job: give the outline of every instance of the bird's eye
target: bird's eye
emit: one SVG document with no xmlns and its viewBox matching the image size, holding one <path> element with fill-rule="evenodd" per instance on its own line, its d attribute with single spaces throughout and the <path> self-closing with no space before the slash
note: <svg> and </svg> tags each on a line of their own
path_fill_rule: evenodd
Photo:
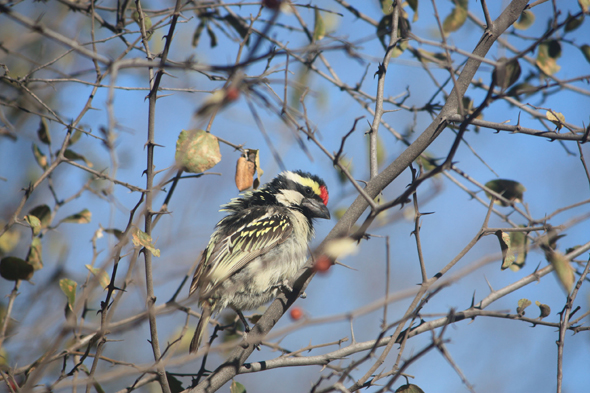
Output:
<svg viewBox="0 0 590 393">
<path fill-rule="evenodd" d="M 311 187 L 306 187 L 305 190 L 304 189 L 306 195 L 308 195 L 308 196 L 313 194 L 313 191 Z"/>
</svg>

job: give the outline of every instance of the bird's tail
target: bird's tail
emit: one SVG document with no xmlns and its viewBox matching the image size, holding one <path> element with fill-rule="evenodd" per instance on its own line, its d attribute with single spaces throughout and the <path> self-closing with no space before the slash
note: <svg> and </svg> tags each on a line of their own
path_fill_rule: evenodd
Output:
<svg viewBox="0 0 590 393">
<path fill-rule="evenodd" d="M 195 330 L 195 332 L 190 344 L 189 353 L 197 352 L 204 336 L 206 335 L 209 321 L 211 316 L 211 308 L 206 302 L 202 310 L 202 315 Z"/>
</svg>

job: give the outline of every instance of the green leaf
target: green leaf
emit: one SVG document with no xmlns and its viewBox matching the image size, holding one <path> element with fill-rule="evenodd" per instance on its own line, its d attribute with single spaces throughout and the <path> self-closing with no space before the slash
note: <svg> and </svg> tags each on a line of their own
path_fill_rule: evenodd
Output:
<svg viewBox="0 0 590 393">
<path fill-rule="evenodd" d="M 75 281 L 67 278 L 64 278 L 59 281 L 60 288 L 67 298 L 69 306 L 72 312 L 75 304 L 77 284 Z"/>
<path fill-rule="evenodd" d="M 507 95 L 513 97 L 517 97 L 518 99 L 520 94 L 521 95 L 529 96 L 534 93 L 538 91 L 534 86 L 527 82 L 523 82 L 518 84 L 514 86 L 508 91 Z"/>
<path fill-rule="evenodd" d="M 50 207 L 46 205 L 40 205 L 35 207 L 29 211 L 28 215 L 37 217 L 40 222 L 40 226 L 33 227 L 33 232 L 35 236 L 43 229 L 47 228 L 50 224 L 52 219 L 51 215 L 52 215 Z M 33 219 L 29 218 L 28 220 L 29 222 Z"/>
<path fill-rule="evenodd" d="M 324 38 L 325 34 L 325 24 L 320 12 L 317 8 L 314 10 L 315 20 L 314 25 L 313 42 L 316 42 Z"/>
<path fill-rule="evenodd" d="M 43 267 L 42 258 L 42 246 L 41 239 L 35 236 L 32 240 L 31 245 L 28 252 L 26 260 L 35 270 L 39 270 Z"/>
<path fill-rule="evenodd" d="M 495 192 L 499 194 L 509 201 L 518 202 L 522 203 L 523 199 L 523 195 L 526 189 L 521 183 L 511 180 L 505 179 L 496 179 L 486 183 L 485 186 Z M 497 200 L 496 203 L 500 204 L 503 206 L 510 206 L 502 201 Z M 486 196 L 491 199 L 493 197 L 486 192 Z"/>
<path fill-rule="evenodd" d="M 425 173 L 426 172 L 433 170 L 436 166 L 436 160 L 432 154 L 432 153 L 425 151 L 415 160 L 416 164 L 421 165 L 424 169 Z"/>
<path fill-rule="evenodd" d="M 194 33 L 193 32 L 192 45 L 193 47 L 197 47 L 199 43 L 202 33 L 207 23 L 208 22 L 205 22 L 205 18 L 201 18 L 201 20 L 196 29 Z"/>
<path fill-rule="evenodd" d="M 503 57 L 498 59 L 496 68 L 494 70 L 494 76 L 497 86 L 501 88 L 503 91 L 515 83 L 519 78 L 521 74 L 521 68 L 517 59 L 510 61 L 506 61 L 509 60 Z"/>
<path fill-rule="evenodd" d="M 407 1 L 410 7 L 413 11 L 414 13 L 413 22 L 416 22 L 418 19 L 418 0 L 409 0 Z"/>
<path fill-rule="evenodd" d="M 565 32 L 570 32 L 576 30 L 583 23 L 584 19 L 584 14 L 582 14 L 577 18 L 573 18 L 568 21 L 564 29 Z M 571 16 L 571 15 L 568 11 L 568 20 Z"/>
<path fill-rule="evenodd" d="M 211 28 L 209 24 L 207 24 L 207 33 L 210 39 L 210 47 L 213 48 L 217 46 L 217 40 L 216 36 L 214 32 Z"/>
<path fill-rule="evenodd" d="M 33 266 L 26 261 L 16 257 L 8 256 L 10 257 L 4 257 L 0 262 L 0 276 L 7 280 L 12 281 L 23 280 L 27 280 L 31 279 L 33 275 L 35 270 Z"/>
<path fill-rule="evenodd" d="M 502 262 L 501 269 L 503 270 L 511 266 L 515 259 L 515 256 L 511 253 L 508 252 L 511 246 L 510 237 L 508 233 L 499 230 L 495 232 L 495 233 L 500 243 L 502 254 L 503 261 Z"/>
<path fill-rule="evenodd" d="M 37 163 L 43 170 L 47 170 L 48 166 L 48 161 L 46 155 L 43 154 L 38 146 L 34 143 L 33 143 L 32 147 L 35 159 Z"/>
<path fill-rule="evenodd" d="M 390 33 L 392 28 L 391 21 L 392 17 L 386 15 L 386 16 L 382 17 L 377 27 L 377 33 L 376 31 L 377 36 L 382 44 L 383 48 L 387 49 L 388 44 L 387 46 L 385 39 Z"/>
<path fill-rule="evenodd" d="M 590 45 L 585 44 L 580 47 L 580 48 L 586 60 L 586 61 L 590 63 Z"/>
<path fill-rule="evenodd" d="M 177 164 L 186 171 L 192 173 L 201 173 L 211 168 L 221 161 L 221 157 L 218 139 L 213 135 L 202 130 L 183 130 L 180 134 L 177 141 L 175 157 Z"/>
<path fill-rule="evenodd" d="M 34 235 L 38 234 L 41 226 L 41 221 L 36 216 L 32 215 L 26 215 L 24 218 L 26 222 L 30 225 Z"/>
<path fill-rule="evenodd" d="M 84 209 L 78 213 L 69 216 L 61 220 L 61 223 L 72 223 L 83 224 L 90 223 L 91 221 L 92 214 L 88 209 Z"/>
<path fill-rule="evenodd" d="M 110 278 L 106 272 L 102 269 L 91 266 L 93 265 L 86 264 L 85 267 L 97 278 L 99 283 L 103 289 L 107 288 L 110 282 Z"/>
<path fill-rule="evenodd" d="M 175 377 L 168 372 L 166 372 L 166 376 L 171 393 L 179 393 L 183 391 L 184 389 L 181 382 Z"/>
<path fill-rule="evenodd" d="M 235 381 L 232 381 L 232 383 L 230 387 L 230 393 L 246 393 L 246 388 L 241 384 Z"/>
<path fill-rule="evenodd" d="M 9 252 L 13 250 L 18 244 L 21 235 L 19 231 L 10 229 L 0 236 L 0 256 Z"/>
<path fill-rule="evenodd" d="M 70 146 L 76 143 L 81 137 L 83 133 L 83 132 L 79 130 L 75 130 L 68 141 L 68 146 Z"/>
<path fill-rule="evenodd" d="M 348 172 L 352 174 L 353 170 L 352 160 L 350 160 L 345 157 L 339 157 L 339 162 L 342 167 L 346 168 Z M 341 184 L 347 184 L 349 180 L 348 179 L 344 172 L 338 167 L 336 167 L 338 172 L 338 178 Z"/>
<path fill-rule="evenodd" d="M 152 242 L 152 238 L 144 232 L 136 228 L 132 233 L 132 241 L 135 246 L 141 246 L 149 250 L 155 257 L 160 257 L 160 250 L 155 248 Z"/>
<path fill-rule="evenodd" d="M 532 304 L 531 301 L 525 298 L 518 300 L 518 306 L 516 310 L 519 315 L 523 316 L 525 313 L 525 309 Z"/>
<path fill-rule="evenodd" d="M 424 391 L 416 385 L 412 384 L 401 385 L 398 389 L 396 389 L 395 393 L 424 393 Z"/>
<path fill-rule="evenodd" d="M 231 26 L 240 36 L 243 39 L 247 36 L 249 28 L 249 26 L 241 19 L 234 16 L 230 14 L 229 14 L 225 16 L 225 19 Z M 248 38 L 245 45 L 249 45 L 250 38 L 248 35 Z"/>
<path fill-rule="evenodd" d="M 114 235 L 118 240 L 121 240 L 123 236 L 123 232 L 121 230 L 113 228 L 104 229 L 104 232 Z"/>
<path fill-rule="evenodd" d="M 380 1 L 381 9 L 384 15 L 390 15 L 392 12 L 393 14 L 393 0 L 378 0 Z"/>
<path fill-rule="evenodd" d="M 467 8 L 457 4 L 455 8 L 451 12 L 445 19 L 443 23 L 443 32 L 447 34 L 451 32 L 454 32 L 461 28 L 467 19 L 468 14 L 467 12 Z"/>
<path fill-rule="evenodd" d="M 524 267 L 527 255 L 527 250 L 529 239 L 525 232 L 510 232 L 510 242 L 511 246 L 510 251 L 513 255 L 517 255 L 515 260 L 509 268 L 513 271 L 517 271 Z"/>
<path fill-rule="evenodd" d="M 529 28 L 534 22 L 535 20 L 535 16 L 533 12 L 529 10 L 524 10 L 521 15 L 518 21 L 514 23 L 514 27 L 519 30 L 525 30 Z"/>
<path fill-rule="evenodd" d="M 48 126 L 47 121 L 45 118 L 41 118 L 38 130 L 37 129 L 37 134 L 41 142 L 47 145 L 51 145 L 51 139 Z"/>
<path fill-rule="evenodd" d="M 93 168 L 93 164 L 82 155 L 79 154 L 69 149 L 66 149 L 64 153 L 64 157 L 70 160 L 77 161 L 83 161 L 89 168 Z"/>
<path fill-rule="evenodd" d="M 400 56 L 408 47 L 410 43 L 406 40 L 402 40 L 404 41 L 398 41 L 398 42 L 392 50 L 391 53 L 391 58 L 396 58 Z"/>
<path fill-rule="evenodd" d="M 554 268 L 557 277 L 563 287 L 568 295 L 572 291 L 575 280 L 574 268 L 572 266 L 569 260 L 566 259 L 564 255 L 559 252 L 550 249 L 546 249 L 545 252 L 547 258 Z"/>
<path fill-rule="evenodd" d="M 540 309 L 540 314 L 539 319 L 542 319 L 550 315 L 551 311 L 550 307 L 548 305 L 540 303 L 539 301 L 535 301 L 535 303 Z"/>
</svg>

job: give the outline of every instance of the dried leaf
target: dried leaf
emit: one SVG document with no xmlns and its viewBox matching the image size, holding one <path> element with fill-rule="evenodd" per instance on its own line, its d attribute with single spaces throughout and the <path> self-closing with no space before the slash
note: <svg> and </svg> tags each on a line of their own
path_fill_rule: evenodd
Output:
<svg viewBox="0 0 590 393">
<path fill-rule="evenodd" d="M 516 310 L 518 314 L 522 316 L 523 315 L 525 314 L 525 309 L 532 304 L 531 301 L 525 298 L 518 300 L 518 305 Z"/>
<path fill-rule="evenodd" d="M 539 319 L 542 319 L 550 315 L 551 311 L 550 307 L 548 305 L 540 303 L 541 302 L 537 301 L 534 303 L 540 308 L 540 312 Z"/>
<path fill-rule="evenodd" d="M 153 256 L 160 257 L 160 250 L 155 248 L 152 242 L 152 238 L 144 232 L 136 228 L 132 232 L 132 241 L 135 246 L 141 246 L 152 252 Z"/>
<path fill-rule="evenodd" d="M 553 40 L 541 43 L 538 48 L 538 52 L 537 56 L 536 63 L 540 70 L 547 75 L 552 75 L 560 70 L 561 66 L 557 65 L 556 59 L 561 55 L 561 47 L 558 41 Z"/>
<path fill-rule="evenodd" d="M 254 180 L 254 176 L 256 169 L 255 163 L 248 161 L 248 159 L 242 156 L 238 160 L 236 165 L 235 182 L 237 187 L 240 192 L 250 188 L 253 184 Z"/>
<path fill-rule="evenodd" d="M 175 158 L 178 165 L 188 172 L 193 173 L 201 173 L 211 168 L 221 161 L 221 157 L 218 139 L 213 135 L 202 130 L 183 130 L 180 134 L 177 141 Z"/>
<path fill-rule="evenodd" d="M 511 266 L 514 262 L 515 258 L 514 254 L 508 252 L 510 248 L 510 235 L 507 233 L 499 230 L 495 232 L 495 233 L 500 243 L 502 254 L 503 261 L 502 262 L 501 269 L 503 270 Z"/>
</svg>

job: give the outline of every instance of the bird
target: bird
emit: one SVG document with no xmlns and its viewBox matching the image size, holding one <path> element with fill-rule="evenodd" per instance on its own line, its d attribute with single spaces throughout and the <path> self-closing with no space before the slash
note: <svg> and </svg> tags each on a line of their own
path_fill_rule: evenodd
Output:
<svg viewBox="0 0 590 393">
<path fill-rule="evenodd" d="M 304 265 L 307 259 L 308 245 L 314 235 L 314 219 L 330 219 L 330 213 L 327 207 L 329 195 L 325 182 L 318 176 L 299 170 L 282 172 L 270 182 L 253 191 L 247 191 L 221 207 L 220 211 L 228 213 L 217 224 L 208 244 L 202 254 L 191 283 L 189 295 L 198 294 L 198 303 L 203 310 L 188 351 L 193 354 L 198 350 L 205 335 L 210 318 L 228 307 L 236 311 L 248 332 L 248 325 L 241 311 L 255 309 L 275 298 L 282 288 L 291 289 L 287 284 Z"/>
</svg>

